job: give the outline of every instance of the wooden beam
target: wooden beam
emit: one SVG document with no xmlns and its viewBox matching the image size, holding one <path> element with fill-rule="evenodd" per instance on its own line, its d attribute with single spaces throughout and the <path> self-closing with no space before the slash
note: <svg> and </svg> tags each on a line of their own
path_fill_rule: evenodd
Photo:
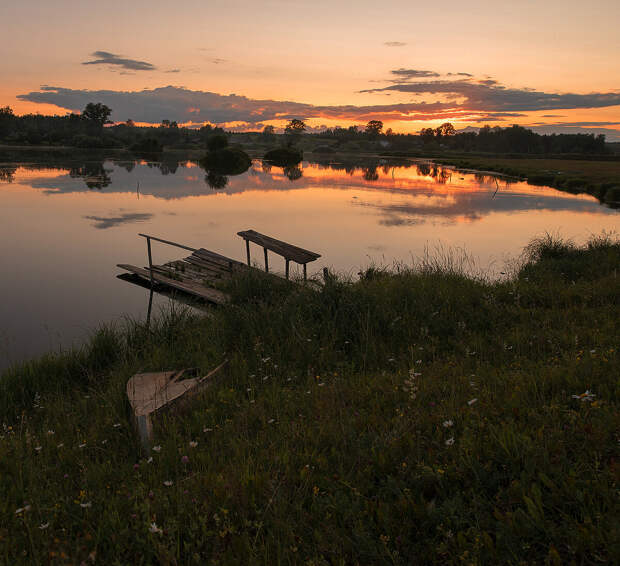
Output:
<svg viewBox="0 0 620 566">
<path fill-rule="evenodd" d="M 265 272 L 269 273 L 268 258 L 268 251 L 266 247 L 264 249 L 265 271 Z"/>
<path fill-rule="evenodd" d="M 140 233 L 139 236 L 147 238 L 147 240 L 150 239 L 163 243 L 174 246 L 194 252 L 197 249 L 185 245 L 166 240 L 156 237 Z"/>
</svg>

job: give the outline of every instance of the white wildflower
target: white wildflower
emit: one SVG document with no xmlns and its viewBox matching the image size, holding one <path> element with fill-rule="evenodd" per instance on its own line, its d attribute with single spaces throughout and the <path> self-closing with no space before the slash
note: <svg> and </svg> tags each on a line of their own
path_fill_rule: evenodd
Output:
<svg viewBox="0 0 620 566">
<path fill-rule="evenodd" d="M 54 435 L 55 433 L 55 431 L 50 429 L 50 430 L 47 431 L 47 435 Z"/>
<path fill-rule="evenodd" d="M 173 484 L 174 482 L 170 480 L 165 480 L 163 483 L 164 486 L 169 487 L 173 486 Z"/>
<path fill-rule="evenodd" d="M 572 398 L 579 400 L 583 402 L 589 402 L 593 400 L 593 399 L 597 396 L 590 391 L 590 390 L 586 390 L 585 392 L 579 395 L 572 395 Z"/>
<path fill-rule="evenodd" d="M 42 450 L 42 446 L 37 446 L 33 449 L 38 452 Z"/>
<path fill-rule="evenodd" d="M 445 441 L 445 445 L 447 446 L 451 446 L 453 445 L 455 441 L 454 437 L 451 437 Z"/>
<path fill-rule="evenodd" d="M 479 400 L 476 398 L 474 398 L 470 400 L 466 403 L 470 406 L 471 406 L 477 402 Z"/>
<path fill-rule="evenodd" d="M 190 448 L 194 448 L 198 446 L 198 442 L 196 441 L 190 441 L 189 444 Z"/>
<path fill-rule="evenodd" d="M 447 421 L 443 421 L 442 425 L 444 428 L 448 428 L 453 426 L 453 424 L 454 424 L 452 420 L 445 420 Z"/>
<path fill-rule="evenodd" d="M 32 508 L 31 507 L 30 505 L 25 505 L 24 507 L 16 509 L 15 514 L 16 515 L 18 515 L 28 511 Z"/>
<path fill-rule="evenodd" d="M 40 530 L 44 530 L 48 528 L 49 526 L 49 522 L 45 522 L 47 523 L 43 523 L 38 527 Z"/>
<path fill-rule="evenodd" d="M 157 453 L 159 453 L 161 450 L 161 446 L 159 445 L 155 446 L 153 446 L 152 450 Z"/>
<path fill-rule="evenodd" d="M 92 506 L 92 502 L 88 501 L 90 502 L 80 503 L 80 507 L 83 508 L 91 508 Z"/>
<path fill-rule="evenodd" d="M 159 527 L 157 526 L 155 522 L 152 522 L 150 526 L 149 525 L 149 530 L 151 533 L 158 534 L 162 534 L 163 532 L 163 530 Z"/>
</svg>

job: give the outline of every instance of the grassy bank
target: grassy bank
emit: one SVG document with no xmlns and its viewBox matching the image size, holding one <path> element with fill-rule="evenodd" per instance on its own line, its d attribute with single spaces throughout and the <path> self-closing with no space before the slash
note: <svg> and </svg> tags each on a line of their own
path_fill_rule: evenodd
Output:
<svg viewBox="0 0 620 566">
<path fill-rule="evenodd" d="M 496 282 L 467 278 L 454 266 L 426 261 L 411 269 L 370 269 L 354 284 L 332 276 L 317 291 L 244 278 L 235 285 L 233 304 L 203 319 L 181 311 L 167 313 L 149 328 L 129 322 L 123 329 L 101 329 L 81 351 L 46 357 L 9 371 L 0 379 L 0 563 L 13 564 L 462 564 L 608 564 L 620 558 L 618 432 L 619 355 L 617 350 L 620 242 L 607 238 L 593 239 L 584 249 L 546 238 L 529 246 L 523 266 L 508 280 Z M 130 426 L 124 386 L 134 372 L 196 366 L 206 372 L 226 357 L 230 367 L 195 403 L 190 412 L 158 421 L 153 459 L 142 455 Z"/>
<path fill-rule="evenodd" d="M 463 168 L 497 172 L 516 177 L 525 178 L 529 184 L 551 186 L 565 191 L 577 193 L 586 192 L 596 197 L 602 202 L 615 207 L 620 206 L 620 161 L 614 160 L 543 158 L 497 157 L 453 157 L 448 156 L 436 158 L 442 163 Z"/>
</svg>

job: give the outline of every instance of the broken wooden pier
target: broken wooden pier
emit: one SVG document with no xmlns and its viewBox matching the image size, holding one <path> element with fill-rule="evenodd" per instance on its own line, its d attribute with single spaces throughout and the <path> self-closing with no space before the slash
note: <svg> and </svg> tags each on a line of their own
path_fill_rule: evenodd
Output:
<svg viewBox="0 0 620 566">
<path fill-rule="evenodd" d="M 265 272 L 269 273 L 268 252 L 276 253 L 285 259 L 285 278 L 289 280 L 289 265 L 291 261 L 303 266 L 304 281 L 307 277 L 306 264 L 320 258 L 320 254 L 304 249 L 252 230 L 237 232 L 244 239 L 246 246 L 247 265 L 241 262 L 204 248 L 195 248 L 146 234 L 138 234 L 146 239 L 148 260 L 148 267 L 139 267 L 128 264 L 118 264 L 118 267 L 131 273 L 154 289 L 160 288 L 178 290 L 213 304 L 224 304 L 229 300 L 229 296 L 219 288 L 223 283 L 238 274 L 256 268 L 251 265 L 250 242 L 262 247 L 264 252 Z M 152 241 L 180 248 L 192 252 L 189 256 L 159 265 L 153 264 Z"/>
</svg>

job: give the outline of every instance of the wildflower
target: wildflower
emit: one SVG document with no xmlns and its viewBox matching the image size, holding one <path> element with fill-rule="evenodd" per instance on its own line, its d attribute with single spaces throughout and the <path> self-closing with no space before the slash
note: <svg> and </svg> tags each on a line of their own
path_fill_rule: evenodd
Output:
<svg viewBox="0 0 620 566">
<path fill-rule="evenodd" d="M 78 446 L 80 449 L 84 449 L 82 448 L 86 447 L 86 442 L 81 444 Z"/>
<path fill-rule="evenodd" d="M 30 510 L 31 508 L 31 506 L 29 505 L 25 505 L 24 507 L 16 509 L 15 514 L 15 515 L 19 515 Z"/>
<path fill-rule="evenodd" d="M 114 423 L 113 426 L 113 428 L 117 428 L 121 427 L 121 423 Z"/>
<path fill-rule="evenodd" d="M 579 395 L 572 395 L 572 398 L 579 400 L 583 402 L 585 401 L 589 402 L 593 400 L 596 395 L 591 392 L 590 390 L 586 390 L 585 392 Z"/>
<path fill-rule="evenodd" d="M 64 442 L 63 444 L 62 442 L 58 444 L 57 447 L 57 448 L 61 448 L 64 447 Z"/>
<path fill-rule="evenodd" d="M 453 436 L 445 441 L 445 445 L 448 446 L 452 446 L 454 443 L 455 441 Z"/>
<path fill-rule="evenodd" d="M 181 461 L 182 463 L 187 464 L 189 461 L 189 457 L 187 455 L 183 455 L 185 456 L 182 456 Z"/>
<path fill-rule="evenodd" d="M 198 446 L 198 442 L 196 441 L 190 441 L 189 444 L 190 448 L 194 448 Z"/>
<path fill-rule="evenodd" d="M 50 430 L 47 431 L 47 435 L 54 435 L 55 433 L 55 431 L 50 429 Z"/>
<path fill-rule="evenodd" d="M 474 398 L 470 400 L 466 403 L 470 406 L 471 406 L 477 402 L 479 400 L 476 398 Z"/>
<path fill-rule="evenodd" d="M 48 528 L 49 526 L 49 522 L 45 522 L 47 523 L 43 523 L 38 527 L 40 530 L 44 530 Z"/>
<path fill-rule="evenodd" d="M 453 422 L 452 420 L 447 420 L 442 423 L 442 425 L 445 429 L 446 428 L 452 427 L 454 423 Z"/>
<path fill-rule="evenodd" d="M 135 469 L 133 470 L 137 470 L 139 469 L 139 465 L 137 462 L 136 464 L 134 464 L 133 468 Z"/>
<path fill-rule="evenodd" d="M 90 502 L 80 503 L 80 507 L 83 508 L 91 508 L 92 506 L 92 502 L 88 501 Z"/>
<path fill-rule="evenodd" d="M 105 445 L 105 443 L 106 445 L 108 441 L 109 440 L 105 439 L 101 441 L 101 444 Z"/>
<path fill-rule="evenodd" d="M 149 528 L 149 530 L 151 533 L 158 534 L 162 534 L 163 532 L 163 530 L 159 527 L 157 526 L 155 522 L 152 522 Z"/>
<path fill-rule="evenodd" d="M 261 361 L 264 363 L 268 362 L 271 358 L 269 357 L 265 357 L 267 358 L 261 358 Z"/>
<path fill-rule="evenodd" d="M 38 452 L 42 450 L 42 446 L 36 446 L 35 448 L 35 452 L 36 451 Z"/>
<path fill-rule="evenodd" d="M 150 464 L 153 462 L 153 458 L 152 456 L 147 459 L 147 463 Z"/>
<path fill-rule="evenodd" d="M 211 428 L 206 427 L 202 429 L 204 433 L 213 431 L 213 429 Z"/>
<path fill-rule="evenodd" d="M 167 487 L 171 487 L 173 485 L 173 481 L 169 480 L 165 480 L 163 483 L 163 485 Z"/>
<path fill-rule="evenodd" d="M 157 453 L 159 453 L 161 450 L 161 446 L 159 445 L 155 446 L 153 446 L 152 450 Z"/>
<path fill-rule="evenodd" d="M 271 424 L 275 422 L 275 419 L 271 418 L 273 419 L 269 419 L 268 421 L 268 424 Z"/>
</svg>

